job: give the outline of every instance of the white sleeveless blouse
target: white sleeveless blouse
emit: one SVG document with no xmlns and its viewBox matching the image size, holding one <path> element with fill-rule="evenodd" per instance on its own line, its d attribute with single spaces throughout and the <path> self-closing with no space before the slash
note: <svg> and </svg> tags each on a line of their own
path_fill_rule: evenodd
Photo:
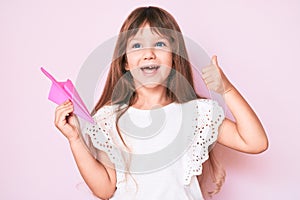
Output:
<svg viewBox="0 0 300 200">
<path fill-rule="evenodd" d="M 123 140 L 127 146 L 126 148 L 118 133 L 115 125 L 117 116 L 117 106 L 105 106 L 98 110 L 94 118 L 97 123 L 96 125 L 89 124 L 83 131 L 90 139 L 94 148 L 98 150 L 106 153 L 110 160 L 114 165 L 117 175 L 117 188 L 111 200 L 154 200 L 158 199 L 175 200 L 202 200 L 203 198 L 196 176 L 202 174 L 202 165 L 208 158 L 209 148 L 216 142 L 218 134 L 218 128 L 224 118 L 224 114 L 223 110 L 216 101 L 204 99 L 198 99 L 182 104 L 172 103 L 163 107 L 150 110 L 142 110 L 131 107 L 123 114 L 118 123 Z"/>
</svg>

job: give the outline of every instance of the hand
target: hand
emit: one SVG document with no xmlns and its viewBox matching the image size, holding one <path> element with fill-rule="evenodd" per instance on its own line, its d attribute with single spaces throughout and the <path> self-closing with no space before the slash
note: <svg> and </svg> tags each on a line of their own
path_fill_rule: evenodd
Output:
<svg viewBox="0 0 300 200">
<path fill-rule="evenodd" d="M 202 69 L 202 77 L 207 86 L 209 90 L 211 90 L 220 94 L 224 94 L 230 91 L 233 87 L 219 66 L 217 60 L 217 56 L 214 55 L 212 58 L 211 63 L 210 65 Z"/>
<path fill-rule="evenodd" d="M 69 100 L 67 100 L 67 101 L 57 107 L 55 113 L 55 125 L 63 134 L 69 141 L 79 139 L 79 125 L 78 120 L 76 116 L 73 112 L 74 108 L 72 102 Z"/>
</svg>

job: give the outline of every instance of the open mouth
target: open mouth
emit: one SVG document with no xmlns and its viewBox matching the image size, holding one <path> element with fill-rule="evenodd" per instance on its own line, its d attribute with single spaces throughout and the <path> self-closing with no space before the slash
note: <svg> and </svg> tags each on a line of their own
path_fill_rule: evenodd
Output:
<svg viewBox="0 0 300 200">
<path fill-rule="evenodd" d="M 157 71 L 160 67 L 161 66 L 155 65 L 151 65 L 149 66 L 145 66 L 140 68 L 143 72 L 147 74 L 151 74 Z"/>
</svg>

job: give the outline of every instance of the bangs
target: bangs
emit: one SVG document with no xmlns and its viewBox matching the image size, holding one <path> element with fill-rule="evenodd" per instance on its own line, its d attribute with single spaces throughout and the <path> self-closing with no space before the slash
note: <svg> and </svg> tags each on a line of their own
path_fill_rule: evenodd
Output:
<svg viewBox="0 0 300 200">
<path fill-rule="evenodd" d="M 121 27 L 121 32 L 128 32 L 127 34 L 127 38 L 133 37 L 137 34 L 138 30 L 147 24 L 149 24 L 150 27 L 152 32 L 169 39 L 170 42 L 173 42 L 175 38 L 175 33 L 173 32 L 181 32 L 178 25 L 177 24 L 172 16 L 166 12 L 165 12 L 158 8 L 149 6 L 151 7 L 146 7 L 138 8 L 131 13 L 131 14 L 125 22 L 122 28 Z"/>
<path fill-rule="evenodd" d="M 173 19 L 173 17 L 168 15 L 167 13 L 163 12 L 159 9 L 154 7 L 148 7 L 144 8 L 140 8 L 132 12 L 132 15 L 127 19 L 129 19 L 128 23 L 129 25 L 125 30 L 137 29 L 141 27 L 147 23 L 152 27 L 158 27 L 175 30 L 174 29 L 174 23 L 175 19 Z M 178 28 L 176 27 L 175 31 Z"/>
<path fill-rule="evenodd" d="M 138 28 L 137 28 L 127 31 L 126 36 L 127 40 L 129 41 L 136 36 L 139 31 L 141 31 L 146 24 L 149 24 L 150 27 L 144 28 L 150 30 L 150 32 L 154 34 L 155 35 L 159 36 L 166 39 L 170 42 L 170 44 L 174 42 L 175 40 L 175 35 L 176 35 L 173 30 L 157 27 L 153 27 L 146 21 Z"/>
</svg>

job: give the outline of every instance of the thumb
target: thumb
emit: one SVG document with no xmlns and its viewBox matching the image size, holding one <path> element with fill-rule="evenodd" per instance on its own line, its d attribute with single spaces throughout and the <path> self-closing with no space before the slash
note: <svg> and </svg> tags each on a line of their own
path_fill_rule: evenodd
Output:
<svg viewBox="0 0 300 200">
<path fill-rule="evenodd" d="M 216 65 L 214 66 L 218 66 L 217 56 L 215 55 L 213 55 L 211 60 L 211 64 Z"/>
</svg>

